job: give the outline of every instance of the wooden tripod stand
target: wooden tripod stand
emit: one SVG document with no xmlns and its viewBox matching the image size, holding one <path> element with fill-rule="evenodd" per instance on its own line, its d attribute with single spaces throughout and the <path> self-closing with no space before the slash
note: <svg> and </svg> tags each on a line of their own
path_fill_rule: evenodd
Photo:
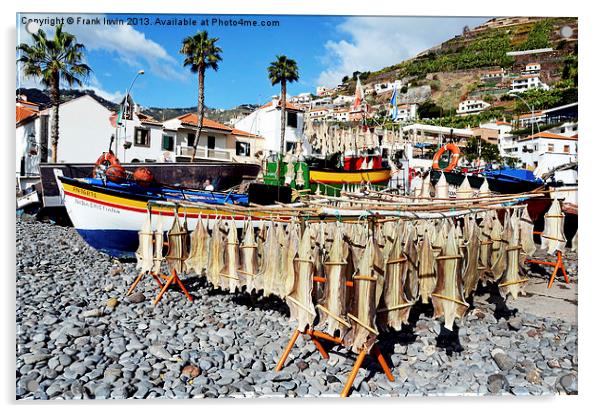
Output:
<svg viewBox="0 0 602 413">
<path fill-rule="evenodd" d="M 181 280 L 178 276 L 176 270 L 172 268 L 171 275 L 159 274 L 152 272 L 148 271 L 140 273 L 131 286 L 126 294 L 127 297 L 132 293 L 141 280 L 145 274 L 152 276 L 158 285 L 160 290 L 159 294 L 158 294 L 153 303 L 154 306 L 159 302 L 167 290 L 172 284 L 176 284 L 182 291 L 185 295 L 189 301 L 193 302 L 193 298 L 189 293 Z"/>
<path fill-rule="evenodd" d="M 556 261 L 544 261 L 540 260 L 530 259 L 525 260 L 526 263 L 532 263 L 545 266 L 550 266 L 555 267 L 551 275 L 549 282 L 547 286 L 548 289 L 552 287 L 554 281 L 556 276 L 559 269 L 561 270 L 565 281 L 568 285 L 570 282 L 564 265 L 562 252 L 557 250 L 556 253 Z"/>
<path fill-rule="evenodd" d="M 308 335 L 324 359 L 330 359 L 328 354 L 318 339 L 323 339 L 340 345 L 343 341 L 342 338 L 332 336 L 323 332 L 307 329 L 302 333 Z M 362 364 L 367 354 L 367 351 L 361 350 L 351 371 L 348 377 L 345 385 L 340 395 L 342 397 L 347 397 Z M 393 382 L 394 378 L 388 365 L 379 347 L 375 344 L 370 351 L 371 355 L 375 357 L 383 370 L 389 381 Z M 280 371 L 284 365 L 296 341 L 301 333 L 299 330 L 295 330 L 280 359 L 274 371 Z"/>
</svg>

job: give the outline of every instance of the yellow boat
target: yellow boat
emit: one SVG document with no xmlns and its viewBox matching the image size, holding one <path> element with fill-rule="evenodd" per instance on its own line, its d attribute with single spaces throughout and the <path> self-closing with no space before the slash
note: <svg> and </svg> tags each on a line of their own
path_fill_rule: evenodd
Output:
<svg viewBox="0 0 602 413">
<path fill-rule="evenodd" d="M 350 171 L 340 170 L 320 170 L 310 169 L 309 173 L 310 183 L 339 184 L 359 184 L 363 183 L 380 184 L 386 184 L 390 178 L 390 168 L 383 168 L 381 169 L 359 170 Z"/>
</svg>

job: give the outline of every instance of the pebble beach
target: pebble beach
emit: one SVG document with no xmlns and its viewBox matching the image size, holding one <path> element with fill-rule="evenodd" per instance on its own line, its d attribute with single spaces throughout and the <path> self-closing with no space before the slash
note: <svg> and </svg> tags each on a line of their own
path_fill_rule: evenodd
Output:
<svg viewBox="0 0 602 413">
<path fill-rule="evenodd" d="M 191 302 L 177 289 L 169 290 L 155 307 L 152 303 L 159 290 L 151 278 L 143 279 L 132 296 L 124 296 L 137 275 L 134 262 L 119 262 L 89 247 L 72 228 L 39 222 L 25 215 L 16 222 L 16 399 L 111 399 L 253 397 L 298 397 L 339 396 L 357 355 L 344 348 L 327 346 L 331 358 L 324 360 L 309 339 L 299 338 L 281 372 L 273 371 L 294 330 L 286 305 L 280 299 L 258 297 L 243 293 L 232 294 L 213 289 L 200 276 L 181 276 L 195 302 Z M 565 260 L 571 283 L 568 287 L 560 275 L 550 291 L 545 290 L 550 270 L 533 269 L 527 296 L 504 302 L 494 286 L 479 289 L 462 324 L 449 331 L 432 318 L 432 306 L 414 307 L 408 324 L 402 331 L 383 335 L 378 343 L 391 368 L 395 381 L 390 383 L 375 359 L 367 357 L 355 381 L 350 397 L 395 397 L 421 395 L 548 395 L 577 393 L 577 253 L 567 251 Z"/>
</svg>

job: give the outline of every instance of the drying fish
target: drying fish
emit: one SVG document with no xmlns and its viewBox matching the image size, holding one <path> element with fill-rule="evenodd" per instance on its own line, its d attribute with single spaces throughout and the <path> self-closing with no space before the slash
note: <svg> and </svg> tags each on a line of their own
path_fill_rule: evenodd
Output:
<svg viewBox="0 0 602 413">
<path fill-rule="evenodd" d="M 441 254 L 445 244 L 446 237 L 448 232 L 447 223 L 446 221 L 442 221 L 437 225 L 432 227 L 432 235 L 433 233 L 432 242 L 432 247 L 435 257 Z"/>
<path fill-rule="evenodd" d="M 430 236 L 427 230 L 420 243 L 418 254 L 418 275 L 419 293 L 422 303 L 427 304 L 434 289 L 436 284 L 435 257 L 430 240 Z"/>
<path fill-rule="evenodd" d="M 316 312 L 312 300 L 314 265 L 316 257 L 312 252 L 310 232 L 306 230 L 303 235 L 300 244 L 298 254 L 295 265 L 295 284 L 292 293 L 286 297 L 286 301 L 290 309 L 291 319 L 296 320 L 298 324 L 297 329 L 302 332 L 312 326 L 316 316 Z"/>
<path fill-rule="evenodd" d="M 435 186 L 435 198 L 448 198 L 449 196 L 449 185 L 445 177 L 445 176 L 444 172 L 441 172 L 440 177 L 436 185 Z"/>
<path fill-rule="evenodd" d="M 222 289 L 227 290 L 231 293 L 235 292 L 237 287 L 239 287 L 240 280 L 238 275 L 239 267 L 239 255 L 238 240 L 236 226 L 233 220 L 230 221 L 225 252 L 225 262 L 220 272 L 220 285 Z"/>
<path fill-rule="evenodd" d="M 459 252 L 455 237 L 450 233 L 447 238 L 446 244 L 441 255 L 437 259 L 437 284 L 431 296 L 433 302 L 435 319 L 444 316 L 444 325 L 449 330 L 453 330 L 454 320 L 457 318 L 461 320 L 469 306 L 464 299 L 463 287 L 461 276 L 461 265 Z"/>
<path fill-rule="evenodd" d="M 382 293 L 383 283 L 383 266 L 382 257 L 379 250 L 375 247 L 373 238 L 369 237 L 360 259 L 356 274 L 353 277 L 354 284 L 351 311 L 348 315 L 352 325 L 352 329 L 347 333 L 344 339 L 345 345 L 351 348 L 354 352 L 358 353 L 364 351 L 368 352 L 374 344 L 379 334 L 376 325 L 376 307 Z"/>
<path fill-rule="evenodd" d="M 541 248 L 547 251 L 548 254 L 553 254 L 557 251 L 563 251 L 566 245 L 566 239 L 563 232 L 565 215 L 562 211 L 558 199 L 554 199 L 548 211 L 544 216 L 544 230 L 541 236 Z"/>
<path fill-rule="evenodd" d="M 468 298 L 476 289 L 479 278 L 479 254 L 480 250 L 479 235 L 478 228 L 473 218 L 466 218 L 466 227 L 467 239 L 464 245 L 464 263 L 463 274 L 464 297 Z"/>
<path fill-rule="evenodd" d="M 319 314 L 320 322 L 317 327 L 333 337 L 338 330 L 340 337 L 344 336 L 347 331 L 351 326 L 347 317 L 347 306 L 348 296 L 346 282 L 346 270 L 348 266 L 347 260 L 349 253 L 348 246 L 344 243 L 342 232 L 340 226 L 336 226 L 333 236 L 333 241 L 328 254 L 327 259 L 324 263 L 326 281 L 324 287 L 324 295 L 316 306 Z"/>
<path fill-rule="evenodd" d="M 157 222 L 156 229 L 154 233 L 154 255 L 153 262 L 152 273 L 157 274 L 161 274 L 161 265 L 164 259 L 163 254 L 164 243 L 163 220 L 163 216 L 159 215 L 157 218 Z"/>
<path fill-rule="evenodd" d="M 258 245 L 255 240 L 254 228 L 250 220 L 247 220 L 245 224 L 243 238 L 240 248 L 240 255 L 241 267 L 238 271 L 241 285 L 246 286 L 247 291 L 251 292 L 254 290 L 258 290 L 255 279 L 257 277 L 258 269 Z"/>
<path fill-rule="evenodd" d="M 135 254 L 137 261 L 136 268 L 143 272 L 150 272 L 153 267 L 153 236 L 151 220 L 151 215 L 149 213 L 141 229 L 138 233 L 139 237 L 139 246 Z"/>
<path fill-rule="evenodd" d="M 184 262 L 188 255 L 187 240 L 188 235 L 186 217 L 184 217 L 184 223 L 181 225 L 177 212 L 174 215 L 174 220 L 172 226 L 167 235 L 168 239 L 168 252 L 166 259 L 169 269 L 174 270 L 178 273 L 182 273 L 184 269 Z"/>
<path fill-rule="evenodd" d="M 203 274 L 207 267 L 209 254 L 208 245 L 209 236 L 207 228 L 206 221 L 203 221 L 201 217 L 199 217 L 195 229 L 192 233 L 190 239 L 190 253 L 185 262 L 187 273 L 194 272 L 199 275 Z"/>
<path fill-rule="evenodd" d="M 406 226 L 406 230 L 404 242 L 403 252 L 407 260 L 406 265 L 406 269 L 404 285 L 404 290 L 407 297 L 413 301 L 417 300 L 419 291 L 418 270 L 418 252 L 416 244 L 416 230 L 413 223 L 409 222 Z"/>
<path fill-rule="evenodd" d="M 396 236 L 393 241 L 389 256 L 385 265 L 384 282 L 383 297 L 377 310 L 377 315 L 380 325 L 399 331 L 403 325 L 407 323 L 411 307 L 415 302 L 408 300 L 404 291 L 404 284 L 408 279 L 406 275 L 408 268 L 408 261 L 402 250 L 402 241 L 400 236 Z"/>
<path fill-rule="evenodd" d="M 484 178 L 483 182 L 479 190 L 479 197 L 487 197 L 491 196 L 491 192 L 489 186 L 487 178 Z"/>
<path fill-rule="evenodd" d="M 473 197 L 473 190 L 471 186 L 467 177 L 465 176 L 463 181 L 462 183 L 456 192 L 456 198 L 459 199 L 468 199 Z"/>
<path fill-rule="evenodd" d="M 506 251 L 507 242 L 504 238 L 504 235 L 507 234 L 506 228 L 508 221 L 506 218 L 506 225 L 503 227 L 496 214 L 495 215 L 490 237 L 492 242 L 491 247 L 491 276 L 493 281 L 497 281 L 503 274 L 504 269 L 506 265 Z"/>
<path fill-rule="evenodd" d="M 520 265 L 519 256 L 521 248 L 518 228 L 516 226 L 519 224 L 517 219 L 508 219 L 509 225 L 509 244 L 506 249 L 507 257 L 507 264 L 502 278 L 499 285 L 500 294 L 505 297 L 510 293 L 515 300 L 518 297 L 519 293 L 523 292 L 528 279 L 520 277 Z"/>
<path fill-rule="evenodd" d="M 280 287 L 281 297 L 286 297 L 292 293 L 295 285 L 295 264 L 299 247 L 300 238 L 299 238 L 300 226 L 296 223 L 291 223 L 289 226 L 289 231 L 285 246 L 283 250 L 286 259 L 283 262 L 282 273 L 280 278 L 281 288 Z"/>
<path fill-rule="evenodd" d="M 491 275 L 491 254 L 492 246 L 491 233 L 493 225 L 492 213 L 486 213 L 480 225 L 479 236 L 480 247 L 479 256 L 479 278 L 484 286 Z"/>
<path fill-rule="evenodd" d="M 578 233 L 577 231 L 571 241 L 571 251 L 576 252 L 578 251 Z"/>
<path fill-rule="evenodd" d="M 224 252 L 223 245 L 226 243 L 221 228 L 223 224 L 220 218 L 218 221 L 214 223 L 210 242 L 209 255 L 209 264 L 207 270 L 207 277 L 209 282 L 216 288 L 220 286 L 220 272 L 224 265 Z"/>
<path fill-rule="evenodd" d="M 533 235 L 534 224 L 533 223 L 526 207 L 522 209 L 519 224 L 520 242 L 523 252 L 528 256 L 532 256 L 536 250 L 536 246 L 534 242 Z"/>
<path fill-rule="evenodd" d="M 276 293 L 276 281 L 279 275 L 280 268 L 279 253 L 279 244 L 277 234 L 277 229 L 273 223 L 271 223 L 268 228 L 265 242 L 263 245 L 263 255 L 264 257 L 263 266 L 260 272 L 260 280 L 263 291 L 263 295 L 267 297 L 268 295 Z"/>
</svg>

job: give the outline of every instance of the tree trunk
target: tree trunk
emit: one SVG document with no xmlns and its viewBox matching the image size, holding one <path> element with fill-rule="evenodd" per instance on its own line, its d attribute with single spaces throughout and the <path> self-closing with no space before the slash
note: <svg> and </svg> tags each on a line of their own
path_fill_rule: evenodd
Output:
<svg viewBox="0 0 602 413">
<path fill-rule="evenodd" d="M 193 151 L 191 162 L 193 162 L 195 158 L 200 137 L 204 116 L 204 87 L 205 69 L 203 66 L 199 66 L 198 77 L 198 90 L 197 113 L 197 128 L 195 136 Z"/>
<path fill-rule="evenodd" d="M 59 72 L 52 73 L 50 96 L 51 94 L 52 114 L 51 136 L 52 158 L 52 162 L 55 163 L 57 162 L 57 156 L 59 136 L 59 108 L 60 102 L 59 79 Z"/>
<path fill-rule="evenodd" d="M 280 100 L 281 110 L 281 133 L 280 150 L 280 154 L 278 158 L 277 169 L 277 174 L 278 184 L 280 184 L 281 166 L 281 162 L 285 155 L 285 139 L 286 117 L 286 81 L 284 78 L 281 82 L 281 96 Z"/>
</svg>

